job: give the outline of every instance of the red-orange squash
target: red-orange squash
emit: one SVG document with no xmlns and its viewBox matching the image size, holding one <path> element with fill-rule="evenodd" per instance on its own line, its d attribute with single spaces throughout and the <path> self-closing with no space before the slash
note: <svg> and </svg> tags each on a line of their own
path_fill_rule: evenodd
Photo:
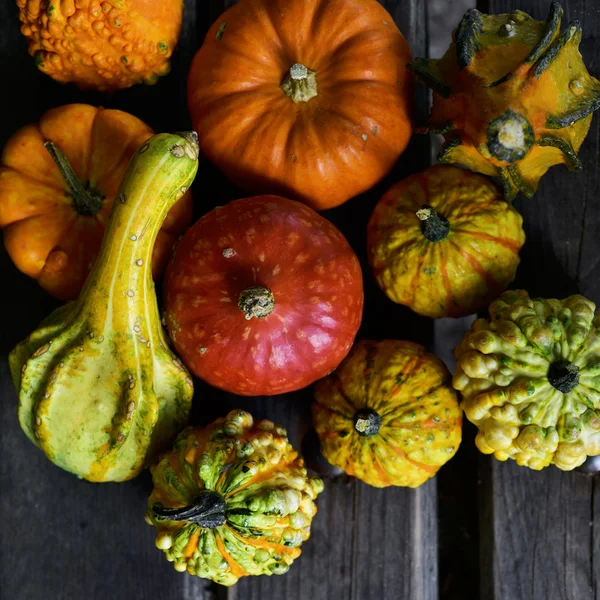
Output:
<svg viewBox="0 0 600 600">
<path fill-rule="evenodd" d="M 406 69 L 411 53 L 407 43 L 387 11 L 375 0 L 242 0 L 221 16 L 210 29 L 192 65 L 188 81 L 188 100 L 193 123 L 204 154 L 238 185 L 252 192 L 277 194 L 303 201 L 318 210 L 333 207 L 370 188 L 389 171 L 405 148 L 411 135 L 412 80 Z"/>
<path fill-rule="evenodd" d="M 303 204 L 277 196 L 259 196 L 234 201 L 207 213 L 189 229 L 177 245 L 165 277 L 166 322 L 171 340 L 185 365 L 199 377 L 214 386 L 241 395 L 273 395 L 303 388 L 334 370 L 350 350 L 361 321 L 363 304 L 362 274 L 358 259 L 342 234 L 326 219 Z"/>
<path fill-rule="evenodd" d="M 118 110 L 104 109 L 82 104 L 73 104 L 52 109 L 42 116 L 39 123 L 25 126 L 10 138 L 4 149 L 0 166 L 0 225 L 4 230 L 4 242 L 11 259 L 20 270 L 36 280 L 49 293 L 62 299 L 76 298 L 96 258 L 118 188 L 133 154 L 153 133 L 151 128 L 133 115 Z M 190 223 L 192 215 L 192 199 L 189 191 L 169 213 L 157 238 L 153 256 L 153 272 L 156 278 L 163 269 L 175 239 Z"/>
<path fill-rule="evenodd" d="M 60 82 L 72 82 L 84 89 L 94 89 L 102 91 L 122 89 L 143 82 L 151 84 L 169 71 L 169 60 L 178 41 L 182 20 L 183 0 L 17 0 L 22 33 L 27 37 L 29 52 L 33 56 L 38 69 Z"/>
</svg>

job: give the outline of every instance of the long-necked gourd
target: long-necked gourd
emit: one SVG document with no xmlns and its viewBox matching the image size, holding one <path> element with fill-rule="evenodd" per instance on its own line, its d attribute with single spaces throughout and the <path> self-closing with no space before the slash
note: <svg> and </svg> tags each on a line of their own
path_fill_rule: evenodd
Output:
<svg viewBox="0 0 600 600">
<path fill-rule="evenodd" d="M 90 481 L 122 481 L 136 476 L 155 452 L 169 442 L 186 423 L 193 391 L 192 380 L 180 361 L 170 350 L 160 321 L 151 269 L 152 251 L 157 234 L 168 211 L 188 189 L 197 171 L 199 150 L 195 133 L 159 134 L 147 141 L 133 157 L 120 187 L 99 255 L 78 299 L 57 309 L 27 338 L 15 347 L 9 358 L 12 377 L 19 397 L 18 416 L 23 431 L 56 465 Z"/>
</svg>

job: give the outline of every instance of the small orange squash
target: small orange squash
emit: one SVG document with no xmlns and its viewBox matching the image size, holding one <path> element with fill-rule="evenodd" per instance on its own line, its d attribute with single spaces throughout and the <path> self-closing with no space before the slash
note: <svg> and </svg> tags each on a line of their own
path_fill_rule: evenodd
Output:
<svg viewBox="0 0 600 600">
<path fill-rule="evenodd" d="M 73 104 L 52 109 L 43 115 L 39 123 L 25 126 L 10 138 L 4 149 L 0 166 L 0 227 L 4 229 L 4 242 L 11 259 L 19 269 L 37 281 L 50 294 L 65 300 L 77 297 L 98 253 L 117 190 L 133 154 L 153 133 L 150 127 L 134 116 L 118 110 L 104 109 L 82 104 Z M 190 223 L 192 215 L 192 199 L 189 191 L 169 213 L 157 238 L 153 256 L 153 271 L 155 278 L 162 270 L 175 239 Z"/>
<path fill-rule="evenodd" d="M 210 29 L 192 64 L 188 81 L 188 101 L 194 127 L 204 154 L 236 184 L 250 192 L 275 194 L 305 202 L 317 210 L 331 208 L 370 188 L 391 169 L 406 146 L 411 134 L 412 78 L 405 67 L 411 56 L 409 46 L 387 11 L 376 0 L 242 0 L 222 15 Z"/>
<path fill-rule="evenodd" d="M 451 385 L 451 375 L 441 360 L 421 346 L 408 340 L 359 341 L 337 370 L 316 385 L 313 409 L 313 422 L 321 443 L 321 450 L 326 459 L 335 466 L 375 487 L 398 486 L 418 487 L 434 475 L 456 452 L 461 441 L 462 414 L 458 404 L 457 396 Z"/>
<path fill-rule="evenodd" d="M 143 82 L 151 84 L 160 76 L 169 71 L 169 59 L 178 40 L 182 21 L 183 0 L 62 0 L 16 0 L 20 13 L 21 31 L 28 40 L 29 53 L 34 57 L 37 68 L 60 82 L 73 82 L 81 88 L 104 91 L 122 89 Z"/>
<path fill-rule="evenodd" d="M 435 165 L 394 185 L 376 206 L 368 226 L 369 259 L 378 283 L 387 296 L 395 302 L 406 305 L 419 314 L 434 318 L 464 316 L 474 312 L 499 295 L 514 278 L 519 261 L 519 251 L 525 240 L 521 215 L 503 199 L 501 190 L 485 177 L 452 166 Z"/>
</svg>

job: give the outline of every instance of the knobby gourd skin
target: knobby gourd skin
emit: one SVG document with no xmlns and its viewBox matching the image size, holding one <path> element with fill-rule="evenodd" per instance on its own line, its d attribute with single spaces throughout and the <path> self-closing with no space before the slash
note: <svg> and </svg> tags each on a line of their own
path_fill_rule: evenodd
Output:
<svg viewBox="0 0 600 600">
<path fill-rule="evenodd" d="M 7 251 L 17 268 L 37 281 L 49 293 L 64 300 L 76 299 L 97 256 L 117 191 L 133 153 L 154 134 L 152 129 L 133 115 L 117 110 L 98 108 L 83 104 L 71 104 L 52 109 L 42 116 L 39 123 L 25 126 L 12 135 L 4 147 L 0 169 L 0 222 Z M 155 279 L 162 273 L 174 241 L 190 223 L 192 216 L 192 197 L 189 191 L 169 212 L 155 242 L 152 261 Z M 52 150 L 56 159 L 61 162 L 60 168 L 51 155 L 48 144 L 54 144 Z"/>
<path fill-rule="evenodd" d="M 579 294 L 562 299 L 531 299 L 525 290 L 506 291 L 489 309 L 490 319 L 478 319 L 454 351 L 457 364 L 452 385 L 462 393 L 462 406 L 468 419 L 479 428 L 476 443 L 481 452 L 494 455 L 499 460 L 515 459 L 519 465 L 538 470 L 552 464 L 563 470 L 571 470 L 583 464 L 587 457 L 600 454 L 600 314 L 593 303 Z"/>
<path fill-rule="evenodd" d="M 27 338 L 12 351 L 9 357 L 10 369 L 19 400 L 18 417 L 24 432 L 58 466 L 91 481 L 121 481 L 135 477 L 157 450 L 162 449 L 186 423 L 193 391 L 192 381 L 179 359 L 171 352 L 160 322 L 151 269 L 152 249 L 161 224 L 174 203 L 186 193 L 196 173 L 199 151 L 194 133 L 179 135 L 158 134 L 145 143 L 134 155 L 119 189 L 109 225 L 97 260 L 78 299 L 57 309 Z"/>
<path fill-rule="evenodd" d="M 453 35 L 453 41 L 445 55 L 439 60 L 418 59 L 409 65 L 420 79 L 433 90 L 433 103 L 431 113 L 423 132 L 443 133 L 446 141 L 438 157 L 441 162 L 458 163 L 489 176 L 500 176 L 506 199 L 511 201 L 520 191 L 529 198 L 535 193 L 540 179 L 552 165 L 564 164 L 573 172 L 582 168 L 577 153 L 589 130 L 593 111 L 600 107 L 600 82 L 589 74 L 579 51 L 579 45 L 582 35 L 581 25 L 575 20 L 561 33 L 560 28 L 563 11 L 558 2 L 553 2 L 546 22 L 538 21 L 519 10 L 499 15 L 484 15 L 474 9 L 468 10 Z"/>
<path fill-rule="evenodd" d="M 169 60 L 178 41 L 182 22 L 183 0 L 17 0 L 22 33 L 27 37 L 29 51 L 39 70 L 62 82 L 73 82 L 81 88 L 103 91 L 123 89 L 142 82 L 151 84 L 169 71 Z"/>
<path fill-rule="evenodd" d="M 462 169 L 443 165 L 436 165 L 395 184 L 377 204 L 368 225 L 368 256 L 378 284 L 390 299 L 428 317 L 459 317 L 473 313 L 497 297 L 514 279 L 519 262 L 519 252 L 525 240 L 521 215 L 502 198 L 501 190 L 487 178 Z"/>
<path fill-rule="evenodd" d="M 177 438 L 173 451 L 165 455 L 151 468 L 154 484 L 146 520 L 157 528 L 156 544 L 173 564 L 176 570 L 212 580 L 223 585 L 234 585 L 242 576 L 283 574 L 301 553 L 300 545 L 309 538 L 311 521 L 317 510 L 314 501 L 323 488 L 322 480 L 308 476 L 303 461 L 289 443 L 285 429 L 267 420 L 255 422 L 248 412 L 235 410 L 204 428 L 187 428 Z"/>
<path fill-rule="evenodd" d="M 202 152 L 236 184 L 253 193 L 271 193 L 303 201 L 316 210 L 332 208 L 369 189 L 389 172 L 408 143 L 412 130 L 413 77 L 405 67 L 411 57 L 410 48 L 388 12 L 376 0 L 242 0 L 221 15 L 209 30 L 192 64 L 188 80 L 188 102 L 194 127 L 199 133 Z"/>
<path fill-rule="evenodd" d="M 331 464 L 375 487 L 399 486 L 418 487 L 434 475 L 457 452 L 462 436 L 462 416 L 447 367 L 436 357 L 414 342 L 392 340 L 374 341 L 363 341 L 356 343 L 348 356 L 336 371 L 316 384 L 313 408 L 313 423 L 320 440 L 322 453 Z"/>
<path fill-rule="evenodd" d="M 334 370 L 350 350 L 361 321 L 364 297 L 360 264 L 356 255 L 342 234 L 333 224 L 310 208 L 298 202 L 275 196 L 258 196 L 234 201 L 210 211 L 194 224 L 178 243 L 165 276 L 165 313 L 170 337 L 179 355 L 192 372 L 212 385 L 239 395 L 274 395 L 304 388 Z"/>
</svg>

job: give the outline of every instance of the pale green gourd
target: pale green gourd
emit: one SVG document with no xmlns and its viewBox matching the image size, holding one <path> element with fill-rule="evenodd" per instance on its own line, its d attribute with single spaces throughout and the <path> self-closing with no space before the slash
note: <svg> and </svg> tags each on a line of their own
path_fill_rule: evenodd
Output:
<svg viewBox="0 0 600 600">
<path fill-rule="evenodd" d="M 143 145 L 133 156 L 120 188 L 98 258 L 78 299 L 57 309 L 25 340 L 16 346 L 9 358 L 12 376 L 19 399 L 18 417 L 24 432 L 58 466 L 90 481 L 123 481 L 136 476 L 158 449 L 163 448 L 186 423 L 193 392 L 192 380 L 180 361 L 170 350 L 160 322 L 151 268 L 152 253 L 156 236 L 168 211 L 187 190 L 196 175 L 199 150 L 195 133 L 156 135 Z"/>
</svg>

